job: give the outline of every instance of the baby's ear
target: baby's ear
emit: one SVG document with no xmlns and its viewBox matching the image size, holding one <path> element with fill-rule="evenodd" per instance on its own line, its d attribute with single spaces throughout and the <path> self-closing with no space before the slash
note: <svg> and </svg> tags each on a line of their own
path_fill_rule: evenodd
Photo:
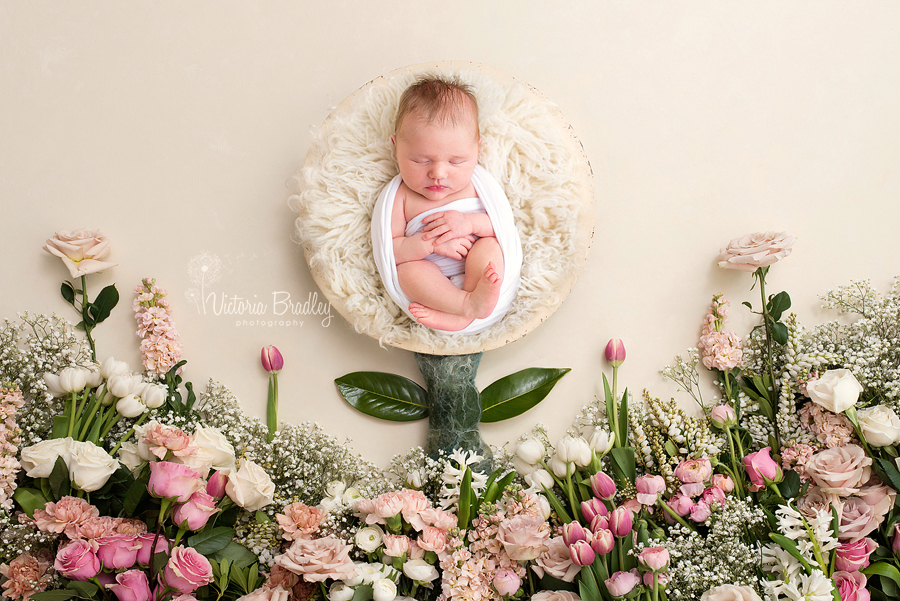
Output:
<svg viewBox="0 0 900 601">
<path fill-rule="evenodd" d="M 394 134 L 393 133 L 390 137 L 390 139 L 393 145 L 396 146 L 396 135 Z"/>
</svg>

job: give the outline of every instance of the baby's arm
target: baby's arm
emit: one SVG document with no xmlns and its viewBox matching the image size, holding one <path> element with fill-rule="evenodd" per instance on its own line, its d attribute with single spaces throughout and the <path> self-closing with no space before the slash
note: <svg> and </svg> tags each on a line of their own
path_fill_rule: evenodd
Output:
<svg viewBox="0 0 900 601">
<path fill-rule="evenodd" d="M 406 187 L 402 183 L 396 194 L 392 208 L 391 227 L 395 260 L 397 264 L 424 259 L 434 251 L 434 241 L 425 239 L 424 232 L 408 237 L 405 234 L 407 223 L 404 212 L 406 193 Z"/>
<path fill-rule="evenodd" d="M 424 240 L 436 239 L 433 243 L 437 246 L 450 240 L 465 237 L 472 235 L 479 237 L 494 237 L 494 231 L 490 219 L 486 213 L 464 213 L 457 211 L 451 210 L 432 214 L 423 219 L 424 229 Z"/>
</svg>

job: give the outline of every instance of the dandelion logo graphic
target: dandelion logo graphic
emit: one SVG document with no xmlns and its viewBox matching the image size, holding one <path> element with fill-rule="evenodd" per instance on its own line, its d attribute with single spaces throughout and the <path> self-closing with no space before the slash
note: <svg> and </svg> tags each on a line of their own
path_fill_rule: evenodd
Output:
<svg viewBox="0 0 900 601">
<path fill-rule="evenodd" d="M 216 282 L 221 278 L 225 270 L 224 266 L 218 255 L 204 251 L 192 257 L 188 263 L 188 273 L 190 280 L 195 286 L 186 291 L 187 298 L 195 304 L 199 312 L 206 314 L 206 306 L 205 302 L 207 286 Z"/>
</svg>

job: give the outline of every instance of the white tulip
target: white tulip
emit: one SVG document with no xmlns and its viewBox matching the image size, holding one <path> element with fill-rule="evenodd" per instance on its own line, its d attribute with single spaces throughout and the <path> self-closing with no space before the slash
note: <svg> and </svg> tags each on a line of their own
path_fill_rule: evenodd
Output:
<svg viewBox="0 0 900 601">
<path fill-rule="evenodd" d="M 545 486 L 550 490 L 554 485 L 554 480 L 550 473 L 543 469 L 539 469 L 525 476 L 524 475 L 524 480 L 531 486 L 538 490 L 543 490 L 541 486 Z M 559 477 L 565 477 L 565 472 L 564 474 Z"/>
<path fill-rule="evenodd" d="M 135 389 L 141 382 L 140 376 L 125 373 L 127 374 L 118 374 L 111 377 L 107 380 L 107 389 L 115 396 L 121 398 L 133 393 Z"/>
<path fill-rule="evenodd" d="M 86 369 L 86 388 L 95 388 L 99 386 L 103 381 L 102 376 L 99 371 L 99 366 L 93 364 L 90 368 Z"/>
<path fill-rule="evenodd" d="M 59 375 L 48 372 L 43 373 L 43 379 L 50 393 L 55 397 L 67 396 L 67 392 L 60 386 L 59 379 Z"/>
<path fill-rule="evenodd" d="M 140 393 L 141 399 L 146 406 L 151 409 L 160 407 L 165 403 L 168 392 L 168 388 L 163 385 L 149 383 L 145 383 Z"/>
<path fill-rule="evenodd" d="M 580 467 L 585 467 L 590 464 L 591 458 L 591 448 L 583 437 L 565 436 L 558 443 L 556 449 L 556 453 L 559 459 L 568 463 L 573 463 Z"/>
<path fill-rule="evenodd" d="M 59 386 L 65 391 L 71 393 L 81 392 L 85 387 L 87 383 L 87 370 L 79 367 L 67 367 L 60 371 L 59 376 Z"/>
<path fill-rule="evenodd" d="M 560 478 L 564 478 L 572 475 L 575 471 L 575 463 L 562 461 L 556 454 L 550 459 L 549 466 L 550 468 L 555 475 Z"/>
<path fill-rule="evenodd" d="M 520 458 L 523 462 L 534 465 L 543 459 L 545 454 L 545 449 L 543 444 L 538 440 L 534 438 L 529 438 L 524 441 L 520 442 L 515 451 L 515 455 Z"/>
<path fill-rule="evenodd" d="M 129 365 L 123 361 L 117 361 L 111 355 L 103 361 L 100 366 L 100 373 L 103 378 L 107 380 L 116 375 L 126 374 L 130 372 Z"/>
<path fill-rule="evenodd" d="M 147 409 L 145 405 L 136 397 L 132 394 L 128 394 L 116 403 L 116 411 L 126 418 L 134 418 L 143 414 Z"/>
<path fill-rule="evenodd" d="M 596 429 L 593 433 L 589 441 L 589 446 L 601 456 L 607 454 L 613 447 L 615 440 L 615 434 L 601 429 Z"/>
</svg>

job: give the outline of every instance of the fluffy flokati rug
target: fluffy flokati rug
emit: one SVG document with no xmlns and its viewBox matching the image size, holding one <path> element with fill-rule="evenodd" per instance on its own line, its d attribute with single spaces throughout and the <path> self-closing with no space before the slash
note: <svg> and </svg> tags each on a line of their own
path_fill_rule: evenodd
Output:
<svg viewBox="0 0 900 601">
<path fill-rule="evenodd" d="M 487 74 L 486 69 L 473 64 L 457 69 L 446 64 L 424 69 L 414 67 L 400 70 L 365 85 L 333 112 L 317 132 L 302 168 L 294 178 L 298 191 L 289 201 L 298 214 L 296 234 L 315 280 L 335 308 L 360 332 L 377 338 L 381 343 L 430 354 L 464 354 L 492 349 L 523 336 L 552 313 L 570 291 L 586 257 L 593 225 L 593 193 L 589 166 L 577 141 L 553 105 L 513 78 Z M 479 105 L 482 143 L 479 162 L 496 177 L 508 195 L 522 243 L 524 259 L 518 295 L 505 319 L 479 334 L 440 334 L 413 321 L 387 296 L 374 262 L 370 232 L 371 215 L 378 193 L 398 172 L 390 140 L 399 97 L 408 86 L 425 73 L 455 76 L 474 87 Z"/>
</svg>

